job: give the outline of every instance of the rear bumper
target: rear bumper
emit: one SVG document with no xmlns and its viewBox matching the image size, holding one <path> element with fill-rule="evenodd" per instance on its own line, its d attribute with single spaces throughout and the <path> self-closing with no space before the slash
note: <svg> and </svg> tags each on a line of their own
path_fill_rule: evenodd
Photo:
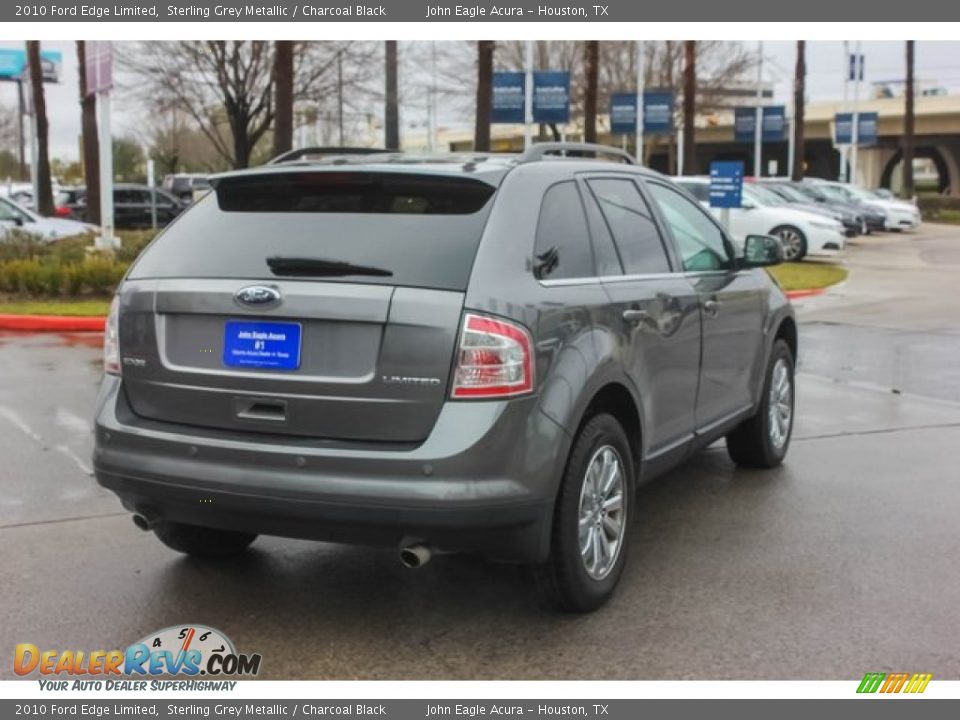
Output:
<svg viewBox="0 0 960 720">
<path fill-rule="evenodd" d="M 417 448 L 349 447 L 234 433 L 211 432 L 139 419 L 128 408 L 120 380 L 108 376 L 101 391 L 95 430 L 94 468 L 98 482 L 118 495 L 125 508 L 157 519 L 246 532 L 356 544 L 397 545 L 403 538 L 416 538 L 442 550 L 478 552 L 509 561 L 538 562 L 548 553 L 553 504 L 560 472 L 558 457 L 566 457 L 567 434 L 539 410 L 535 397 L 505 402 L 446 403 L 429 438 Z"/>
</svg>

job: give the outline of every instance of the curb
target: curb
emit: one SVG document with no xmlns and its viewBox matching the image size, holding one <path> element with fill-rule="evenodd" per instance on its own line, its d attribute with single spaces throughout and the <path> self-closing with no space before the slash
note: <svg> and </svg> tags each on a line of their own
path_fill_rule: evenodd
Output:
<svg viewBox="0 0 960 720">
<path fill-rule="evenodd" d="M 103 332 L 106 321 L 106 316 L 75 317 L 67 316 L 18 315 L 0 314 L 0 330 L 13 330 L 37 332 Z"/>
<path fill-rule="evenodd" d="M 823 294 L 828 288 L 824 288 L 804 289 L 788 291 L 785 292 L 786 296 L 791 300 L 817 296 Z"/>
</svg>

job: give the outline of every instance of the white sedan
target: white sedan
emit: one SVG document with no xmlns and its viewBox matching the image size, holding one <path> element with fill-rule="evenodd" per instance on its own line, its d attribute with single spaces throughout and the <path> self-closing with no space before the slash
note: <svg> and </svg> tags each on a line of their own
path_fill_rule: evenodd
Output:
<svg viewBox="0 0 960 720">
<path fill-rule="evenodd" d="M 68 219 L 43 217 L 19 205 L 5 197 L 0 197 L 0 242 L 6 240 L 11 233 L 18 230 L 31 235 L 43 241 L 54 241 L 61 238 L 99 231 L 96 226 Z"/>
<path fill-rule="evenodd" d="M 838 221 L 826 216 L 794 208 L 773 192 L 749 183 L 743 186 L 742 208 L 730 209 L 730 233 L 741 250 L 746 236 L 756 234 L 779 236 L 783 245 L 785 260 L 798 261 L 809 255 L 835 255 L 844 251 L 846 247 L 846 238 L 843 225 Z M 673 178 L 674 182 L 693 194 L 703 205 L 709 207 L 709 178 L 684 176 Z M 720 216 L 720 209 L 710 208 L 716 216 Z"/>
</svg>

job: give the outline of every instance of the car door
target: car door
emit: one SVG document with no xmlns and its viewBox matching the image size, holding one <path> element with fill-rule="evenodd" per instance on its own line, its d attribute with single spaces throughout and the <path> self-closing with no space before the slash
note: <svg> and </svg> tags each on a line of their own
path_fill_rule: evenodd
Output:
<svg viewBox="0 0 960 720">
<path fill-rule="evenodd" d="M 647 185 L 670 235 L 686 276 L 696 290 L 702 311 L 702 352 L 699 387 L 696 403 L 696 423 L 699 431 L 707 431 L 750 408 L 753 398 L 751 390 L 762 346 L 762 307 L 758 282 L 751 270 L 737 269 L 731 240 L 711 215 L 679 190 L 659 180 L 648 180 Z"/>
<path fill-rule="evenodd" d="M 619 343 L 618 353 L 642 403 L 647 462 L 684 448 L 692 437 L 700 353 L 699 298 L 688 279 L 679 270 L 636 176 L 606 173 L 583 176 L 586 205 L 591 232 L 602 273 L 601 279 L 610 301 L 604 323 Z"/>
</svg>

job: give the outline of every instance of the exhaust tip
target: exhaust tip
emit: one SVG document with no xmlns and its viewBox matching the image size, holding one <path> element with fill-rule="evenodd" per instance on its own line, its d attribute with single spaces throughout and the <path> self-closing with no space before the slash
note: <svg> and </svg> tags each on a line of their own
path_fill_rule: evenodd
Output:
<svg viewBox="0 0 960 720">
<path fill-rule="evenodd" d="M 428 563 L 432 556 L 432 552 L 428 546 L 421 544 L 416 544 L 407 546 L 401 548 L 399 554 L 401 563 L 406 567 L 412 569 L 420 568 Z"/>
<path fill-rule="evenodd" d="M 155 518 L 146 516 L 140 513 L 132 515 L 132 520 L 135 526 L 144 532 L 152 530 L 157 523 L 157 519 Z"/>
</svg>

